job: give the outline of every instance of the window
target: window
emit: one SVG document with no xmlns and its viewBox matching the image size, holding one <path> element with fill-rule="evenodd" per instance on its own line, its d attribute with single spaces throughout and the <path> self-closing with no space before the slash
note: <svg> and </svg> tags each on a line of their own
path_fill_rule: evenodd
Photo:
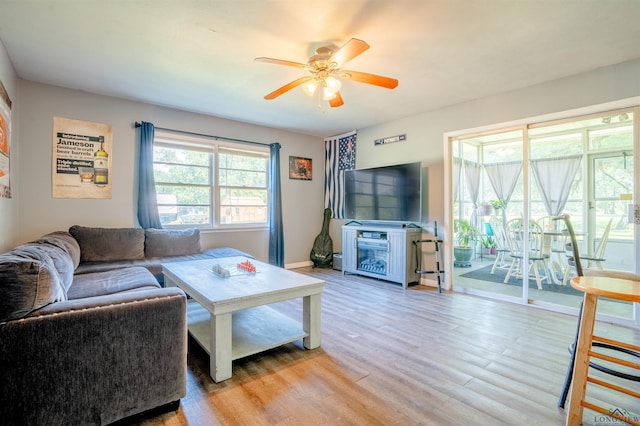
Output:
<svg viewBox="0 0 640 426">
<path fill-rule="evenodd" d="M 269 156 L 268 148 L 246 144 L 236 144 L 205 138 L 199 138 L 156 132 L 154 147 L 154 174 L 156 185 L 158 208 L 162 225 L 167 227 L 194 226 L 201 228 L 256 226 L 266 226 L 268 222 L 268 178 Z"/>
</svg>

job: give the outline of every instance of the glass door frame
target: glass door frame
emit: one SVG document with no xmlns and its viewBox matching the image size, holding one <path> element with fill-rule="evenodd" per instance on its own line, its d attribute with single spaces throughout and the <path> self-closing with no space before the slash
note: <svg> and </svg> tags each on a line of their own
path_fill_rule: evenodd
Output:
<svg viewBox="0 0 640 426">
<path fill-rule="evenodd" d="M 599 152 L 589 153 L 587 156 L 587 164 L 588 170 L 587 174 L 589 181 L 586 189 L 587 191 L 586 197 L 587 203 L 585 211 L 586 226 L 589 239 L 584 242 L 584 250 L 591 252 L 597 244 L 597 240 L 601 237 L 600 230 L 597 229 L 597 210 L 598 202 L 614 201 L 612 197 L 603 198 L 597 196 L 596 186 L 597 182 L 596 163 L 599 160 L 614 159 L 628 155 L 626 150 L 621 149 L 616 151 Z M 635 159 L 632 153 L 633 167 L 635 173 Z M 612 223 L 612 232 L 616 224 Z M 616 240 L 609 235 L 609 240 Z M 632 240 L 632 247 L 635 248 L 635 245 Z M 632 224 L 631 219 L 628 223 Z M 634 254 L 633 259 L 636 259 Z"/>
<path fill-rule="evenodd" d="M 636 106 L 616 109 L 612 111 L 606 109 L 588 114 L 580 114 L 556 120 L 536 121 L 535 119 L 523 120 L 521 125 L 489 126 L 485 130 L 465 132 L 461 131 L 444 134 L 445 174 L 445 223 L 446 237 L 451 243 L 445 243 L 445 256 L 447 267 L 453 272 L 453 227 L 454 219 L 457 215 L 453 208 L 453 174 L 454 144 L 461 140 L 482 135 L 487 135 L 522 129 L 522 162 L 523 194 L 524 198 L 523 207 L 523 217 L 529 218 L 530 214 L 530 184 L 532 180 L 529 164 L 529 129 L 552 125 L 557 123 L 579 121 L 585 119 L 594 118 L 629 111 L 633 111 L 633 141 L 634 175 L 633 202 L 637 211 L 640 206 L 638 199 L 640 192 L 640 162 L 634 158 L 640 154 L 640 106 Z M 483 296 L 525 304 L 550 305 L 546 303 L 537 303 L 529 298 L 528 283 L 525 275 L 522 290 L 522 295 L 516 302 L 515 297 L 478 292 Z M 633 226 L 633 233 L 634 262 L 633 270 L 636 274 L 640 274 L 640 263 L 635 255 L 640 252 L 640 226 Z M 630 322 L 636 325 L 640 325 L 640 304 L 633 304 L 633 318 Z M 551 305 L 550 309 L 562 312 L 577 312 L 577 308 L 573 308 L 557 305 Z M 618 323 L 628 324 L 629 320 L 622 318 L 603 315 L 603 319 Z M 587 217 L 590 213 L 588 207 L 585 203 L 583 216 Z M 592 155 L 585 151 L 585 161 L 590 161 Z M 636 225 L 640 222 L 640 217 L 635 216 Z M 448 287 L 453 290 L 453 282 Z"/>
</svg>

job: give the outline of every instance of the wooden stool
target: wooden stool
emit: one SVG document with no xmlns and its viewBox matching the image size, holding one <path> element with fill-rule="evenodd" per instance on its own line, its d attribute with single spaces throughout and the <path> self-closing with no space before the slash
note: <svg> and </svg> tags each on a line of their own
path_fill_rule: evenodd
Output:
<svg viewBox="0 0 640 426">
<path fill-rule="evenodd" d="M 639 352 L 640 346 L 593 335 L 598 297 L 603 297 L 632 302 L 640 302 L 640 281 L 631 280 L 601 276 L 574 276 L 571 281 L 571 287 L 584 292 L 584 298 L 577 343 L 575 350 L 575 364 L 572 381 L 573 383 L 567 416 L 566 425 L 576 426 L 582 424 L 583 408 L 587 408 L 630 424 L 640 426 L 640 422 L 635 418 L 625 417 L 624 414 L 606 409 L 585 400 L 587 382 L 601 386 L 640 399 L 640 393 L 633 390 L 592 377 L 588 376 L 591 357 L 596 358 L 619 365 L 636 369 L 640 371 L 640 364 L 592 351 L 593 342 L 605 343 L 617 347 Z"/>
</svg>

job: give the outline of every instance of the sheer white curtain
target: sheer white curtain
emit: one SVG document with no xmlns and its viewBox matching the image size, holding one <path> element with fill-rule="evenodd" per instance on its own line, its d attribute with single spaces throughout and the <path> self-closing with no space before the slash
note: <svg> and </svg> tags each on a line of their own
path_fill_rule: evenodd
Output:
<svg viewBox="0 0 640 426">
<path fill-rule="evenodd" d="M 502 211 L 503 219 L 503 223 L 506 223 L 506 207 L 511 198 L 518 179 L 522 171 L 522 162 L 518 161 L 511 161 L 513 162 L 493 163 L 483 164 L 492 187 L 499 200 L 504 201 L 505 207 Z"/>
<path fill-rule="evenodd" d="M 479 192 L 480 187 L 481 165 L 477 163 L 466 160 L 464 162 L 464 168 L 465 180 L 467 191 L 473 205 L 473 209 L 470 220 L 470 224 L 476 227 L 479 227 L 479 220 L 477 212 Z"/>
<path fill-rule="evenodd" d="M 548 215 L 556 216 L 560 215 L 566 204 L 576 174 L 579 169 L 583 154 L 563 157 L 530 160 L 532 171 Z"/>
<path fill-rule="evenodd" d="M 486 170 L 491 185 L 499 200 L 504 201 L 507 205 L 510 200 L 516 185 L 519 176 L 522 170 L 522 163 L 519 161 L 509 162 L 484 164 L 485 172 Z"/>
</svg>

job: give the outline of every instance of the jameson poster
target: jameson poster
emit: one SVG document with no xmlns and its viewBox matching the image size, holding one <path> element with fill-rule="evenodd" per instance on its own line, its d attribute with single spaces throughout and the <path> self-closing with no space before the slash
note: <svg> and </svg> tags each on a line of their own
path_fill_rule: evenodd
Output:
<svg viewBox="0 0 640 426">
<path fill-rule="evenodd" d="M 106 124 L 77 120 L 59 117 L 53 117 L 53 124 L 52 189 L 52 198 L 89 198 L 110 199 L 112 195 L 111 173 L 112 151 L 112 129 L 110 125 Z"/>
<path fill-rule="evenodd" d="M 11 198 L 10 177 L 10 148 L 11 120 L 10 116 L 11 108 L 11 101 L 5 88 L 0 80 L 0 197 Z"/>
</svg>

